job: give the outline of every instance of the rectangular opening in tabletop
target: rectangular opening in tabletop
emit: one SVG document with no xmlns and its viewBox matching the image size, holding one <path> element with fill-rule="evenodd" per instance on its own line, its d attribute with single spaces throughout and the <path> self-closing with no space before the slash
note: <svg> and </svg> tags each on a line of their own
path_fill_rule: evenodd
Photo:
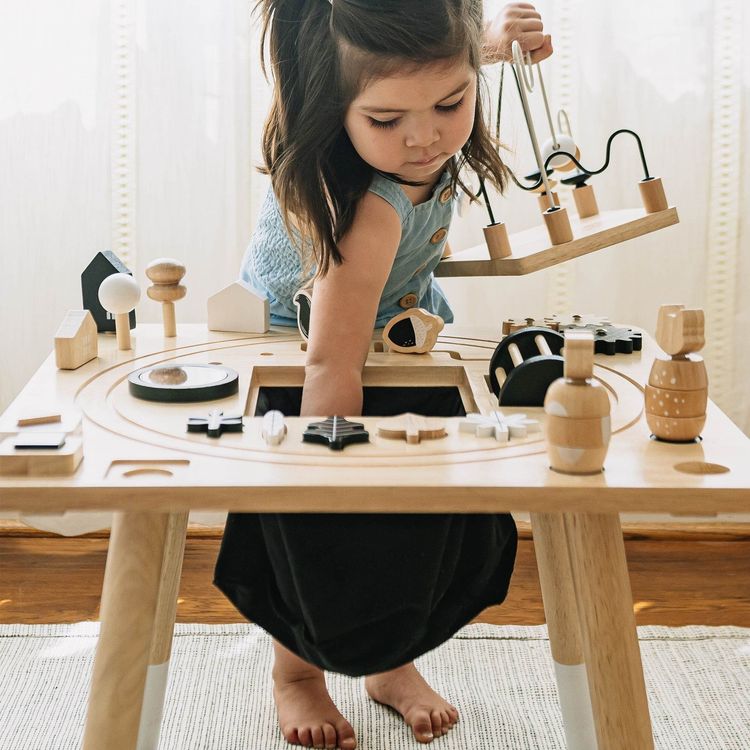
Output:
<svg viewBox="0 0 750 750">
<path fill-rule="evenodd" d="M 367 366 L 363 376 L 363 416 L 392 416 L 409 411 L 427 416 L 464 416 L 467 412 L 478 411 L 465 371 L 462 367 L 401 366 L 375 367 Z M 270 409 L 277 409 L 288 416 L 299 416 L 304 378 L 304 367 L 257 367 L 253 369 L 245 414 L 261 416 Z"/>
</svg>

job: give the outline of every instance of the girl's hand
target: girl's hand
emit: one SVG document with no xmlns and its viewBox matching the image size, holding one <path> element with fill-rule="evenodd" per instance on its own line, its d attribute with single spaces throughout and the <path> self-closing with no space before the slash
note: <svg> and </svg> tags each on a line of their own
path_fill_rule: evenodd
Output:
<svg viewBox="0 0 750 750">
<path fill-rule="evenodd" d="M 530 52 L 532 63 L 540 62 L 552 54 L 551 36 L 544 34 L 541 17 L 533 5 L 526 3 L 510 3 L 493 19 L 485 24 L 483 46 L 483 64 L 490 64 L 501 61 L 512 61 L 512 42 L 517 40 L 523 52 Z"/>
</svg>

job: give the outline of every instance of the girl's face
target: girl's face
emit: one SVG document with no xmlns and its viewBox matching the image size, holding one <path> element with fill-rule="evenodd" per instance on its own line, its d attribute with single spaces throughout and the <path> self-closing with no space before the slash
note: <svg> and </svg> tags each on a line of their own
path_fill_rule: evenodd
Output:
<svg viewBox="0 0 750 750">
<path fill-rule="evenodd" d="M 347 110 L 344 126 L 356 151 L 372 167 L 411 181 L 427 182 L 440 175 L 447 160 L 465 145 L 473 129 L 476 97 L 476 73 L 465 61 L 447 66 L 431 66 L 410 74 L 396 75 L 374 81 L 358 94 Z"/>
</svg>

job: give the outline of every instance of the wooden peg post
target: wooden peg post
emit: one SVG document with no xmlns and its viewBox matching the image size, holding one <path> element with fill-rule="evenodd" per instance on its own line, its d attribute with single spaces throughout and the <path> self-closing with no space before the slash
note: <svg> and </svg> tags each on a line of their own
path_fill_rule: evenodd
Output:
<svg viewBox="0 0 750 750">
<path fill-rule="evenodd" d="M 174 302 L 186 296 L 186 288 L 179 283 L 186 273 L 185 266 L 175 259 L 167 258 L 158 258 L 150 263 L 145 270 L 146 276 L 154 283 L 146 290 L 149 298 L 162 303 L 164 337 L 176 337 L 176 328 Z"/>
<path fill-rule="evenodd" d="M 571 241 L 573 238 L 572 230 L 566 208 L 562 207 L 558 207 L 553 210 L 549 209 L 542 214 L 546 225 L 550 240 L 553 245 L 559 245 Z"/>
<path fill-rule="evenodd" d="M 599 210 L 595 195 L 593 186 L 589 185 L 583 185 L 574 188 L 572 192 L 580 220 L 586 218 L 599 214 Z"/>
<path fill-rule="evenodd" d="M 511 256 L 512 252 L 510 244 L 506 225 L 502 222 L 498 222 L 484 227 L 484 234 L 489 253 L 491 259 L 501 259 Z"/>
<path fill-rule="evenodd" d="M 668 205 L 661 179 L 653 177 L 648 179 L 643 180 L 638 183 L 642 201 L 646 213 L 654 213 L 668 209 Z"/>
<path fill-rule="evenodd" d="M 106 277 L 99 287 L 98 296 L 102 307 L 108 312 L 114 315 L 118 347 L 122 351 L 131 349 L 131 344 L 129 322 L 129 312 L 134 309 L 140 298 L 140 289 L 136 281 L 131 275 L 124 273 L 117 273 Z"/>
<path fill-rule="evenodd" d="M 605 388 L 592 379 L 594 347 L 593 334 L 589 331 L 567 331 L 565 335 L 564 358 L 564 377 L 555 381 L 548 390 L 545 398 L 544 407 L 546 415 L 546 437 L 551 468 L 562 473 L 575 474 L 595 474 L 601 472 L 608 447 L 610 436 L 610 402 Z"/>
</svg>

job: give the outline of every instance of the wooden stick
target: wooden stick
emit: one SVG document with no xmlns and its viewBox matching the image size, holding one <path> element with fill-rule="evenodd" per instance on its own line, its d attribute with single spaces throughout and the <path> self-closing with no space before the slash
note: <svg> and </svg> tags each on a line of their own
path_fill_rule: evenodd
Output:
<svg viewBox="0 0 750 750">
<path fill-rule="evenodd" d="M 131 349 L 131 341 L 129 323 L 129 313 L 119 313 L 115 315 L 116 336 L 119 350 L 126 351 Z"/>
</svg>

